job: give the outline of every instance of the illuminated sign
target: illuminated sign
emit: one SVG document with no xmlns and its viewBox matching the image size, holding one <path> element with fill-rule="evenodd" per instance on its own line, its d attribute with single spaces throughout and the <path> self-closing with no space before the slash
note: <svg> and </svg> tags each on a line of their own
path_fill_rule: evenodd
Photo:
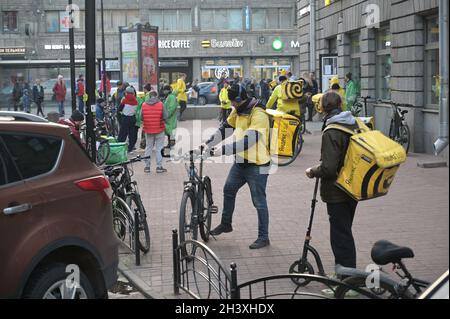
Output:
<svg viewBox="0 0 450 319">
<path fill-rule="evenodd" d="M 276 38 L 272 43 L 272 46 L 273 50 L 277 51 L 281 51 L 283 49 L 284 45 L 284 44 L 280 38 Z"/>
<path fill-rule="evenodd" d="M 21 55 L 25 55 L 25 47 L 15 47 L 1 48 L 0 46 L 0 55 L 5 56 Z"/>
<path fill-rule="evenodd" d="M 222 40 L 213 39 L 209 40 L 205 40 L 201 42 L 202 47 L 205 48 L 240 48 L 244 47 L 244 42 L 245 41 L 236 39 L 226 40 Z"/>
<path fill-rule="evenodd" d="M 190 49 L 191 47 L 191 41 L 189 40 L 159 40 L 158 43 L 160 49 Z"/>
</svg>

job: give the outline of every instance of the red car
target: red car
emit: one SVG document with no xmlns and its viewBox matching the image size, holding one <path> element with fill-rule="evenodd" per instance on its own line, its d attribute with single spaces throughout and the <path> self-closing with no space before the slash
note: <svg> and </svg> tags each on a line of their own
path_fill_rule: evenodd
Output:
<svg viewBox="0 0 450 319">
<path fill-rule="evenodd" d="M 108 181 L 100 170 L 91 162 L 82 147 L 72 136 L 68 128 L 59 124 L 33 122 L 0 115 L 0 288 L 0 298 L 46 298 L 50 299 L 81 298 L 107 298 L 107 291 L 117 282 L 118 252 L 119 242 L 112 228 L 111 188 Z"/>
</svg>

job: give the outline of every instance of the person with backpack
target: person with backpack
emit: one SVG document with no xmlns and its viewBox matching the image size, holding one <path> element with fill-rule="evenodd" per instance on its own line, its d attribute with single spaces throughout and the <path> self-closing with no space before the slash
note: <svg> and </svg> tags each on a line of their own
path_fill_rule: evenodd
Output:
<svg viewBox="0 0 450 319">
<path fill-rule="evenodd" d="M 54 92 L 56 102 L 57 102 L 59 113 L 63 116 L 65 115 L 64 104 L 66 96 L 67 91 L 65 81 L 64 83 L 64 78 L 61 74 L 60 76 L 59 74 L 58 79 L 53 88 L 53 94 Z"/>
<path fill-rule="evenodd" d="M 345 97 L 345 90 L 341 87 L 340 82 L 338 77 L 334 77 L 330 79 L 330 84 L 331 90 L 337 93 L 338 93 L 342 100 L 342 110 L 347 111 L 347 105 Z"/>
<path fill-rule="evenodd" d="M 164 146 L 165 134 L 165 122 L 167 119 L 167 113 L 162 102 L 159 100 L 157 91 L 151 91 L 142 105 L 142 114 L 143 130 L 145 133 L 146 144 L 145 157 L 151 156 L 153 147 L 156 147 L 156 160 L 157 164 L 156 173 L 163 173 L 167 172 L 167 169 L 163 168 L 162 164 L 163 158 L 161 152 Z M 144 171 L 146 173 L 150 173 L 151 159 L 146 159 Z"/>
<path fill-rule="evenodd" d="M 181 121 L 183 121 L 183 117 L 182 119 L 183 114 L 187 107 L 187 102 L 186 85 L 185 80 L 186 82 L 186 74 L 182 73 L 181 73 L 179 78 L 176 83 L 176 87 L 175 85 L 174 91 L 177 91 L 178 93 L 177 99 L 180 106 L 180 110 L 179 119 Z"/>
<path fill-rule="evenodd" d="M 283 86 L 288 82 L 287 76 L 281 75 L 279 78 L 279 83 L 273 91 L 271 96 L 268 101 L 266 107 L 269 109 L 273 107 L 277 103 L 276 109 L 282 112 L 286 113 L 300 117 L 301 114 L 299 102 L 297 99 L 282 99 L 282 90 Z"/>
<path fill-rule="evenodd" d="M 335 185 L 339 173 L 344 165 L 345 158 L 349 144 L 351 135 L 336 129 L 332 129 L 326 130 L 327 125 L 336 124 L 352 130 L 358 129 L 358 125 L 356 119 L 352 116 L 351 112 L 343 112 L 342 107 L 342 100 L 339 94 L 333 91 L 329 91 L 322 96 L 321 100 L 321 104 L 324 115 L 324 120 L 321 151 L 321 161 L 320 165 L 306 170 L 306 174 L 308 178 L 321 178 L 320 192 L 322 201 L 326 203 L 329 217 L 330 227 L 330 238 L 332 250 L 335 258 L 335 264 L 340 265 L 345 267 L 356 268 L 356 250 L 355 243 L 352 232 L 352 227 L 358 202 L 352 198 L 345 192 Z"/>
<path fill-rule="evenodd" d="M 45 115 L 42 108 L 42 103 L 44 99 L 44 89 L 42 85 L 41 84 L 40 79 L 36 79 L 32 91 L 33 102 L 36 104 L 37 108 L 37 115 L 41 114 L 43 118 Z"/>
<path fill-rule="evenodd" d="M 249 184 L 252 200 L 258 214 L 258 237 L 248 248 L 253 249 L 260 249 L 270 245 L 269 234 L 269 214 L 266 197 L 266 189 L 270 164 L 270 157 L 268 143 L 270 124 L 269 117 L 260 101 L 248 97 L 245 88 L 238 84 L 233 84 L 228 92 L 228 97 L 234 108 L 227 120 L 223 122 L 218 130 L 203 146 L 206 153 L 212 156 L 235 155 L 235 161 L 228 175 L 224 188 L 224 204 L 221 222 L 215 229 L 211 231 L 211 235 L 216 236 L 233 231 L 232 222 L 237 193 L 245 184 Z M 230 135 L 234 136 L 234 142 L 224 145 L 219 148 L 213 147 L 226 139 Z"/>
<path fill-rule="evenodd" d="M 84 76 L 82 75 L 80 75 L 77 81 L 76 88 L 76 94 L 78 102 L 78 110 L 82 113 L 86 112 L 85 111 L 85 107 L 84 100 L 85 89 Z"/>
</svg>

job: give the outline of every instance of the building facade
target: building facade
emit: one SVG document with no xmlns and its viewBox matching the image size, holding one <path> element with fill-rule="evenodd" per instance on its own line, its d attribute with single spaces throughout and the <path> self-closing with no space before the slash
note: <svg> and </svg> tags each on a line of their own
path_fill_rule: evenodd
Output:
<svg viewBox="0 0 450 319">
<path fill-rule="evenodd" d="M 353 0 L 315 1 L 315 33 L 310 33 L 310 0 L 297 0 L 299 37 L 301 45 L 300 52 L 300 70 L 305 71 L 311 68 L 310 54 L 311 40 L 315 42 L 316 49 L 315 56 L 316 73 L 321 76 L 321 85 L 324 90 L 328 88 L 328 78 L 338 75 L 342 86 L 345 73 L 351 72 L 355 80 L 360 83 L 361 96 L 371 96 L 373 102 L 381 99 L 414 105 L 407 115 L 407 120 L 412 132 L 412 151 L 419 152 L 433 153 L 433 144 L 438 137 L 439 121 L 439 38 L 438 1 L 434 0 L 421 1 L 409 0 L 400 1 L 392 0 L 377 0 L 373 1 Z M 382 103 L 370 103 L 369 114 L 375 115 L 377 128 L 388 134 L 392 111 L 390 107 Z"/>
<path fill-rule="evenodd" d="M 106 45 L 107 70 L 113 79 L 120 79 L 120 42 L 119 27 L 148 23 L 159 27 L 159 35 L 160 77 L 170 83 L 176 80 L 180 72 L 188 74 L 188 83 L 195 79 L 202 81 L 215 79 L 223 70 L 232 76 L 235 71 L 243 77 L 256 79 L 271 78 L 282 69 L 288 69 L 295 73 L 299 72 L 299 46 L 296 24 L 296 0 L 281 0 L 276 2 L 255 0 L 238 1 L 202 0 L 143 1 L 127 0 L 104 0 L 104 22 Z M 4 87 L 3 91 L 7 92 L 12 82 L 20 76 L 31 82 L 38 77 L 51 85 L 59 73 L 69 79 L 69 53 L 67 0 L 26 0 L 18 2 L 13 0 L 0 0 L 0 9 L 2 28 L 0 32 L 0 86 Z M 84 73 L 84 40 L 85 24 L 84 0 L 76 0 L 72 2 L 80 8 L 77 20 L 79 27 L 75 29 L 75 48 L 77 68 L 76 75 Z M 97 57 L 101 57 L 101 28 L 100 1 L 97 1 Z"/>
</svg>

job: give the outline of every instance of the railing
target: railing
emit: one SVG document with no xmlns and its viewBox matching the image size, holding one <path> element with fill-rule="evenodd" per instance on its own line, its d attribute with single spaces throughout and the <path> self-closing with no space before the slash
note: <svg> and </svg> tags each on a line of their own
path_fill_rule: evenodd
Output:
<svg viewBox="0 0 450 319">
<path fill-rule="evenodd" d="M 174 294 L 180 294 L 180 289 L 195 299 L 268 299 L 276 298 L 283 299 L 308 299 L 312 298 L 323 299 L 334 299 L 333 292 L 340 286 L 350 287 L 348 285 L 340 281 L 330 279 L 326 277 L 306 274 L 288 274 L 269 276 L 238 284 L 237 277 L 237 265 L 233 262 L 227 269 L 213 251 L 203 243 L 194 240 L 190 240 L 179 244 L 177 231 L 173 229 L 172 238 L 173 248 Z M 352 287 L 351 290 L 356 291 L 362 297 L 372 299 L 379 299 L 380 297 L 368 291 Z M 332 293 L 328 295 L 323 294 L 322 289 L 329 289 Z M 181 256 L 182 248 L 186 248 L 187 256 Z M 294 284 L 308 281 L 308 286 Z"/>
</svg>

